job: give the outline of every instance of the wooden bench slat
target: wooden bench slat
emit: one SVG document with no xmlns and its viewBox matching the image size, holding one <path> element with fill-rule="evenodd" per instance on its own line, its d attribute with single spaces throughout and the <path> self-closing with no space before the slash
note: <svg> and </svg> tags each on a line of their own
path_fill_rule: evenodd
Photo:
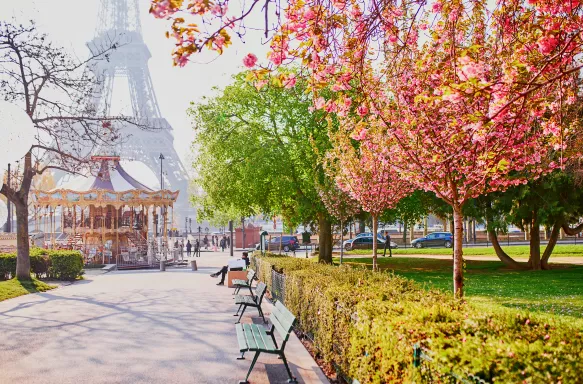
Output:
<svg viewBox="0 0 583 384">
<path fill-rule="evenodd" d="M 277 350 L 273 341 L 269 335 L 267 334 L 267 330 L 261 326 L 256 324 L 252 324 L 253 333 L 255 337 L 257 343 L 257 347 L 260 351 L 267 352 L 271 352 Z"/>
<path fill-rule="evenodd" d="M 249 350 L 257 350 L 258 346 L 254 337 L 252 329 L 251 324 L 243 324 L 243 328 L 245 332 L 245 337 Z"/>
<path fill-rule="evenodd" d="M 248 351 L 249 348 L 246 340 L 244 328 L 243 328 L 242 324 L 236 324 L 236 329 L 237 337 L 240 349 L 240 352 L 243 352 Z"/>
<path fill-rule="evenodd" d="M 281 337 L 281 338 L 285 339 L 289 333 L 289 331 L 291 327 L 286 328 L 280 323 L 279 319 L 275 316 L 270 316 L 270 319 L 275 328 Z"/>
</svg>

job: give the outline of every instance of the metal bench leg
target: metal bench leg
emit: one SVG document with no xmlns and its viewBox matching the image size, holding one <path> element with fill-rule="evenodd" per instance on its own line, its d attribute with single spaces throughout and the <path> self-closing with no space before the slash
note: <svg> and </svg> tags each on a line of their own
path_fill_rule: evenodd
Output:
<svg viewBox="0 0 583 384">
<path fill-rule="evenodd" d="M 239 315 L 239 311 L 240 311 L 242 306 L 244 305 L 242 304 L 240 304 L 238 309 L 236 313 L 237 314 L 232 315 L 234 316 L 238 316 Z"/>
<path fill-rule="evenodd" d="M 244 360 L 245 358 L 244 356 L 245 352 L 242 352 L 240 357 L 237 358 L 237 360 Z"/>
<path fill-rule="evenodd" d="M 293 377 L 284 354 L 282 353 L 280 356 L 283 361 L 284 364 L 289 377 L 288 383 L 297 383 L 297 381 L 295 377 Z"/>
<path fill-rule="evenodd" d="M 248 379 L 250 374 L 253 369 L 256 362 L 260 353 L 261 352 L 256 352 L 250 367 L 248 372 L 244 381 L 240 381 L 239 384 L 249 384 Z"/>
<path fill-rule="evenodd" d="M 256 307 L 258 308 L 258 311 L 263 320 L 264 323 L 268 323 L 267 322 L 265 319 L 261 306 Z"/>
<path fill-rule="evenodd" d="M 238 320 L 236 324 L 240 323 L 240 321 L 247 307 L 246 305 L 242 307 L 244 308 L 243 309 Z"/>
</svg>

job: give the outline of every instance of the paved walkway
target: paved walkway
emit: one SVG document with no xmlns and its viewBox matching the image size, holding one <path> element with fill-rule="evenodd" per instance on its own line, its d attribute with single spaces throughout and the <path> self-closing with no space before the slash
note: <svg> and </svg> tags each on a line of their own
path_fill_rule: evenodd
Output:
<svg viewBox="0 0 583 384">
<path fill-rule="evenodd" d="M 45 293 L 23 296 L 0 303 L 0 383 L 18 382 L 30 384 L 105 383 L 235 383 L 244 378 L 252 359 L 237 361 L 238 351 L 233 315 L 236 309 L 232 297 L 232 289 L 216 286 L 217 280 L 208 276 L 229 259 L 228 254 L 210 253 L 198 258 L 199 271 L 194 272 L 189 269 L 169 269 L 165 272 L 149 271 L 113 272 L 97 276 L 88 276 L 86 280 Z M 293 373 L 300 383 L 327 383 L 326 378 L 297 338 L 293 334 L 285 350 Z M 287 377 L 283 364 L 275 357 L 262 354 L 250 378 L 251 383 L 286 383 Z M 251 310 L 244 322 L 261 322 L 256 312 Z M 263 306 L 266 314 L 270 312 L 270 305 Z"/>
</svg>

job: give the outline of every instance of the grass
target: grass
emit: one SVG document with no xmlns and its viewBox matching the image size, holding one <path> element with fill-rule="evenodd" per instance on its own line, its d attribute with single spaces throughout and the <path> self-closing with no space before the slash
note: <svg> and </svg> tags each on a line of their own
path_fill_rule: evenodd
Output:
<svg viewBox="0 0 583 384">
<path fill-rule="evenodd" d="M 402 255 L 412 254 L 419 255 L 451 255 L 453 251 L 451 248 L 423 248 L 419 249 L 409 248 L 399 248 L 393 250 L 393 254 Z M 562 245 L 560 244 L 555 246 L 551 259 L 551 261 L 553 256 L 568 257 L 583 257 L 583 245 Z M 520 245 L 504 247 L 504 244 L 501 244 L 504 250 L 509 256 L 528 259 L 530 250 L 528 245 Z M 491 247 L 473 247 L 463 248 L 463 252 L 465 256 L 496 256 L 494 249 Z M 346 252 L 345 255 L 363 255 L 372 254 L 372 250 L 355 250 Z M 544 250 L 546 246 L 541 246 L 541 255 Z M 382 254 L 383 250 L 381 249 L 378 251 Z M 389 253 L 387 249 L 387 254 Z"/>
<path fill-rule="evenodd" d="M 466 264 L 465 279 L 465 292 L 467 300 L 477 305 L 492 308 L 512 308 L 545 314 L 556 319 L 579 323 L 583 329 L 583 266 L 565 265 L 553 265 L 553 269 L 548 271 L 515 271 L 507 269 L 500 261 L 468 260 Z M 426 288 L 435 288 L 450 292 L 453 290 L 452 273 L 452 261 L 426 258 L 380 258 L 378 260 L 381 269 L 390 271 L 424 284 Z M 372 258 L 345 258 L 345 262 L 353 265 L 364 264 L 372 268 Z"/>
<path fill-rule="evenodd" d="M 14 279 L 4 281 L 0 281 L 0 301 L 2 301 L 31 293 L 42 292 L 50 290 L 57 287 L 56 286 L 47 284 L 43 282 L 36 279 L 33 279 L 29 281 Z"/>
</svg>

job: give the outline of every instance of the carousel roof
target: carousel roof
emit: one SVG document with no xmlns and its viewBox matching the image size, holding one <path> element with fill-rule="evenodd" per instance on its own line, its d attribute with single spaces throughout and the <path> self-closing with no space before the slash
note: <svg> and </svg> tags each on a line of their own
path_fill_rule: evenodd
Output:
<svg viewBox="0 0 583 384">
<path fill-rule="evenodd" d="M 52 190 L 69 190 L 79 192 L 84 192 L 92 190 L 101 190 L 113 192 L 123 192 L 131 190 L 136 190 L 150 192 L 154 192 L 151 188 L 138 181 L 127 172 L 125 170 L 120 163 L 118 158 L 113 157 L 102 160 L 98 175 L 88 177 L 84 176 L 78 176 Z M 109 165 L 109 160 L 113 161 L 113 166 Z"/>
<path fill-rule="evenodd" d="M 180 191 L 160 190 L 154 190 L 130 175 L 121 165 L 119 157 L 113 156 L 99 156 L 92 159 L 100 162 L 100 168 L 96 175 L 88 177 L 84 176 L 78 176 L 67 182 L 49 191 L 37 190 L 33 191 L 37 205 L 58 206 L 71 206 L 75 205 L 84 206 L 104 206 L 113 205 L 118 207 L 129 204 L 152 205 L 157 206 L 172 205 L 176 200 Z"/>
</svg>

